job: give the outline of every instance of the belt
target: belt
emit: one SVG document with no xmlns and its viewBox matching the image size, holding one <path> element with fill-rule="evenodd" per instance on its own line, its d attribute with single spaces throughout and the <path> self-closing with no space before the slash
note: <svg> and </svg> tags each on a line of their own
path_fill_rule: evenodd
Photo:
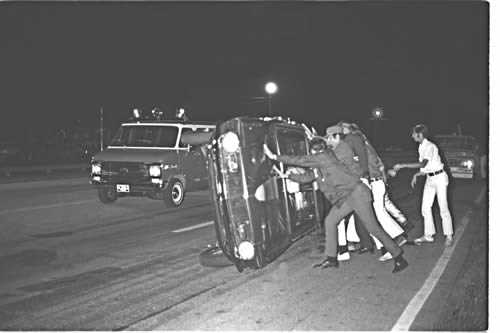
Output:
<svg viewBox="0 0 500 333">
<path fill-rule="evenodd" d="M 428 176 L 434 176 L 439 174 L 445 171 L 442 169 L 440 170 L 435 172 L 427 173 Z"/>
<path fill-rule="evenodd" d="M 373 182 L 381 180 L 383 180 L 383 177 L 376 177 L 374 178 L 370 178 L 370 183 Z"/>
</svg>

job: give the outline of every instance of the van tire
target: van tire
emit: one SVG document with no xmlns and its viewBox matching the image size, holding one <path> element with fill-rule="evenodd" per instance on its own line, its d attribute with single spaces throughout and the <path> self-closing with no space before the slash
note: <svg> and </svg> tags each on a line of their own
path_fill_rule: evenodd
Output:
<svg viewBox="0 0 500 333">
<path fill-rule="evenodd" d="M 110 187 L 104 187 L 102 188 L 98 188 L 98 197 L 101 202 L 105 204 L 109 204 L 114 202 L 118 199 L 118 195 L 115 189 Z"/>
<path fill-rule="evenodd" d="M 167 207 L 179 207 L 184 200 L 185 194 L 184 186 L 180 180 L 173 178 L 168 184 L 166 188 L 163 193 L 163 198 L 164 202 Z"/>
<path fill-rule="evenodd" d="M 219 247 L 213 247 L 206 249 L 199 254 L 199 261 L 202 266 L 209 267 L 223 267 L 232 266 L 233 264 L 226 256 L 223 252 Z"/>
</svg>

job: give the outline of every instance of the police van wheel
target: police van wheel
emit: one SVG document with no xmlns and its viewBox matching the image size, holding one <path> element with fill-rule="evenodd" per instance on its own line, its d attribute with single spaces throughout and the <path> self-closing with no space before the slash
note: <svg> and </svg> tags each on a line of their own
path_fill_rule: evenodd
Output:
<svg viewBox="0 0 500 333">
<path fill-rule="evenodd" d="M 179 207 L 182 203 L 184 199 L 185 194 L 184 187 L 181 181 L 177 180 L 178 179 L 174 179 L 169 182 L 169 183 L 163 194 L 164 196 L 164 201 L 166 206 L 169 207 Z"/>
<path fill-rule="evenodd" d="M 199 255 L 199 261 L 202 266 L 209 267 L 224 267 L 234 265 L 225 255 L 222 250 L 218 247 L 212 247 L 202 251 Z"/>
<path fill-rule="evenodd" d="M 117 200 L 118 196 L 116 190 L 112 188 L 99 188 L 98 191 L 98 197 L 101 202 L 105 204 L 109 204 L 114 202 Z"/>
</svg>

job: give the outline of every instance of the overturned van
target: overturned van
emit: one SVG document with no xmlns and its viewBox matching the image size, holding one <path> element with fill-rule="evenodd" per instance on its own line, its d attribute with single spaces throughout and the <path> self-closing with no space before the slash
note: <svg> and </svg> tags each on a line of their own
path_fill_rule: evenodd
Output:
<svg viewBox="0 0 500 333">
<path fill-rule="evenodd" d="M 123 123 L 107 148 L 93 156 L 91 163 L 91 169 L 90 182 L 96 187 L 98 196 L 101 202 L 108 204 L 116 201 L 119 197 L 130 196 L 146 196 L 152 199 L 163 200 L 168 207 L 180 207 L 187 191 L 208 185 L 207 165 L 200 146 L 194 147 L 188 144 L 183 144 L 180 139 L 182 134 L 191 133 L 206 133 L 214 130 L 215 124 L 203 122 L 187 122 L 160 120 L 139 120 Z"/>
<path fill-rule="evenodd" d="M 294 155 L 309 154 L 309 147 L 306 132 L 303 126 L 294 122 L 280 118 L 268 118 L 238 117 L 219 124 L 212 136 L 204 135 L 196 136 L 210 142 L 207 151 L 211 198 L 214 202 L 216 219 L 215 228 L 218 246 L 204 251 L 200 256 L 201 264 L 217 263 L 217 255 L 221 252 L 241 271 L 246 267 L 261 268 L 278 256 L 297 239 L 314 229 L 321 221 L 323 213 L 323 202 L 314 183 L 304 185 L 278 177 L 278 172 L 285 172 L 292 167 L 274 163 L 265 157 L 262 144 L 266 143 L 279 154 Z M 304 172 L 299 168 L 294 168 L 296 172 Z"/>
</svg>

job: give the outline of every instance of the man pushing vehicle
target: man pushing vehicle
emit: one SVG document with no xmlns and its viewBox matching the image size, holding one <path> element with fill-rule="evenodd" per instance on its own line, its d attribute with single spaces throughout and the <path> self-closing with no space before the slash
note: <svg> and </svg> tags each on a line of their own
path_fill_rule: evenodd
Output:
<svg viewBox="0 0 500 333">
<path fill-rule="evenodd" d="M 338 267 L 337 254 L 337 225 L 345 216 L 352 212 L 356 212 L 369 233 L 378 238 L 394 259 L 393 273 L 400 272 L 408 266 L 408 262 L 404 259 L 402 250 L 380 226 L 375 217 L 372 205 L 372 196 L 369 188 L 361 182 L 359 177 L 348 170 L 337 157 L 333 151 L 327 148 L 326 141 L 322 138 L 318 137 L 311 140 L 310 144 L 312 155 L 293 156 L 281 155 L 275 155 L 264 143 L 264 153 L 270 159 L 290 165 L 311 168 L 318 168 L 319 174 L 310 169 L 304 174 L 286 174 L 280 175 L 300 183 L 307 183 L 317 180 L 320 189 L 331 203 L 332 207 L 325 220 L 326 245 L 325 250 L 326 259 L 313 266 L 322 268 L 333 267 Z"/>
</svg>

